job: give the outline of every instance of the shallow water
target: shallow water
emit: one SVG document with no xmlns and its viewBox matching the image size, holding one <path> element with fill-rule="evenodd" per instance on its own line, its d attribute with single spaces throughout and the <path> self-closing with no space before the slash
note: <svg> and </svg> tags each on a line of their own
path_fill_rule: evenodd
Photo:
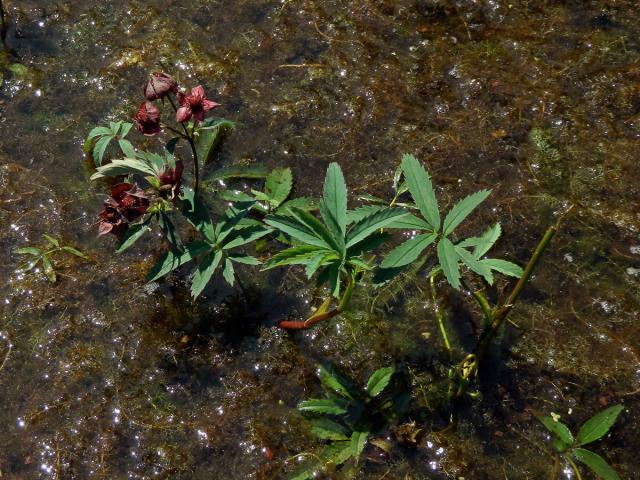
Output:
<svg viewBox="0 0 640 480">
<path fill-rule="evenodd" d="M 640 155 L 640 12 L 635 1 L 294 1 L 6 1 L 8 61 L 27 68 L 5 73 L 0 98 L 0 246 L 7 253 L 0 267 L 0 478 L 177 478 L 287 478 L 299 455 L 319 447 L 294 405 L 321 391 L 314 365 L 326 359 L 361 384 L 373 370 L 393 363 L 401 373 L 398 385 L 411 390 L 413 401 L 403 423 L 414 421 L 424 430 L 416 446 L 406 445 L 390 430 L 391 453 L 369 446 L 357 468 L 356 478 L 528 479 L 553 478 L 546 435 L 533 413 L 557 412 L 573 428 L 606 405 L 622 403 L 627 407 L 610 435 L 593 447 L 610 461 L 622 478 L 640 478 L 637 416 L 640 391 L 640 213 L 638 159 Z M 91 183 L 82 151 L 83 138 L 95 124 L 130 117 L 137 107 L 146 73 L 163 67 L 187 84 L 203 84 L 237 126 L 217 153 L 216 164 L 252 163 L 293 168 L 296 195 L 319 195 L 325 169 L 332 160 L 342 164 L 353 197 L 365 192 L 388 197 L 394 171 L 403 152 L 411 152 L 429 165 L 442 205 L 484 187 L 494 192 L 469 227 L 471 234 L 499 219 L 505 233 L 497 248 L 499 255 L 524 264 L 545 229 L 573 204 L 537 273 L 511 317 L 520 329 L 510 328 L 482 379 L 481 398 L 460 405 L 453 429 L 431 392 L 445 361 L 423 271 L 393 298 L 378 297 L 373 307 L 367 286 L 359 291 L 349 314 L 306 333 L 288 334 L 273 326 L 284 315 L 303 316 L 313 294 L 300 271 L 265 273 L 243 272 L 249 296 L 219 284 L 210 287 L 199 302 L 189 300 L 187 271 L 146 287 L 143 276 L 163 247 L 155 240 L 115 256 L 113 239 L 97 239 L 95 221 L 105 187 Z M 15 248 L 39 243 L 42 233 L 56 234 L 89 254 L 92 262 L 71 261 L 60 270 L 64 274 L 54 286 L 41 275 L 18 275 Z M 462 295 L 449 293 L 448 325 L 457 344 L 468 345 L 474 305 Z"/>
</svg>

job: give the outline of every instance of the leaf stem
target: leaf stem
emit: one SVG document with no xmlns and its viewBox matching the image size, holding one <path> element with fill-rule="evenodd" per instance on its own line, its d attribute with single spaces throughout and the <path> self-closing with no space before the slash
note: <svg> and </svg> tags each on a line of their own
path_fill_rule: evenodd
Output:
<svg viewBox="0 0 640 480">
<path fill-rule="evenodd" d="M 442 313 L 440 309 L 439 303 L 437 299 L 437 295 L 435 285 L 435 279 L 440 270 L 438 269 L 431 272 L 429 276 L 429 282 L 432 302 L 439 328 L 444 344 L 449 356 L 451 356 L 452 352 L 450 344 L 446 330 L 444 324 Z"/>
<path fill-rule="evenodd" d="M 538 264 L 542 255 L 557 231 L 557 223 L 547 229 L 543 237 L 539 242 L 516 285 L 512 291 L 506 303 L 500 307 L 494 310 L 492 321 L 485 329 L 479 341 L 475 352 L 478 359 L 483 358 L 501 326 L 507 317 L 528 281 L 529 281 L 534 270 Z"/>
<path fill-rule="evenodd" d="M 564 457 L 568 462 L 572 468 L 576 475 L 576 479 L 579 480 L 583 480 L 579 470 L 577 466 L 570 457 L 569 455 L 565 454 Z"/>
<path fill-rule="evenodd" d="M 333 318 L 343 312 L 347 307 L 349 303 L 356 284 L 355 278 L 351 274 L 349 282 L 341 299 L 337 307 L 330 311 L 325 311 L 324 306 L 328 303 L 325 301 L 322 307 L 314 314 L 303 321 L 280 321 L 278 324 L 279 327 L 287 329 L 307 329 L 319 322 Z"/>
<path fill-rule="evenodd" d="M 187 140 L 190 146 L 192 151 L 192 155 L 194 163 L 194 185 L 193 189 L 195 194 L 198 195 L 199 185 L 199 161 L 194 139 L 193 130 L 190 132 L 187 128 L 184 122 L 180 122 L 181 125 L 184 131 L 184 135 L 180 135 Z M 173 109 L 177 113 L 177 108 L 170 94 L 166 96 L 167 97 Z M 176 130 L 170 128 L 172 131 Z"/>
</svg>

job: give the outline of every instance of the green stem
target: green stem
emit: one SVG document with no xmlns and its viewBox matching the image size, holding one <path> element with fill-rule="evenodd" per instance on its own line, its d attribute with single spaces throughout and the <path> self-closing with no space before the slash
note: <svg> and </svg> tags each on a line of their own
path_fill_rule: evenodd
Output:
<svg viewBox="0 0 640 480">
<path fill-rule="evenodd" d="M 449 355 L 451 355 L 452 351 L 446 330 L 444 324 L 443 317 L 439 305 L 437 298 L 437 295 L 435 287 L 435 279 L 440 270 L 435 270 L 430 273 L 429 280 L 430 289 L 433 306 L 435 314 L 437 319 L 440 332 L 446 349 Z"/>
<path fill-rule="evenodd" d="M 583 480 L 579 470 L 577 466 L 570 457 L 570 456 L 565 454 L 564 457 L 568 462 L 572 468 L 576 475 L 576 479 L 579 480 Z"/>
<path fill-rule="evenodd" d="M 542 255 L 546 249 L 557 230 L 557 224 L 549 227 L 540 241 L 526 266 L 524 271 L 510 295 L 506 303 L 495 311 L 493 318 L 490 324 L 484 331 L 478 343 L 475 356 L 479 359 L 483 357 L 503 323 L 512 309 L 519 296 L 530 278 Z"/>
</svg>

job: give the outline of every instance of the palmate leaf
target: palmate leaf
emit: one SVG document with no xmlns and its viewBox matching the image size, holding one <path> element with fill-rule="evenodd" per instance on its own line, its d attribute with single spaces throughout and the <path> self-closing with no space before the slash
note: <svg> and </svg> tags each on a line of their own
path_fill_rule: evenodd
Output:
<svg viewBox="0 0 640 480">
<path fill-rule="evenodd" d="M 371 234 L 363 240 L 354 245 L 348 249 L 346 257 L 349 258 L 355 257 L 374 250 L 389 240 L 392 236 L 387 233 L 378 231 Z"/>
<path fill-rule="evenodd" d="M 472 254 L 465 249 L 459 246 L 454 246 L 456 252 L 461 261 L 472 271 L 483 277 L 489 285 L 493 285 L 494 278 L 490 268 L 487 264 L 480 261 Z"/>
<path fill-rule="evenodd" d="M 326 250 L 322 250 L 315 253 L 307 259 L 304 263 L 306 262 L 305 273 L 309 280 L 317 270 L 322 266 L 332 261 L 338 260 L 339 256 L 335 252 Z"/>
<path fill-rule="evenodd" d="M 290 168 L 279 168 L 273 170 L 266 179 L 265 186 L 265 193 L 268 197 L 271 204 L 276 207 L 283 203 L 286 200 L 290 193 L 292 188 L 292 174 Z"/>
<path fill-rule="evenodd" d="M 319 438 L 325 440 L 331 440 L 338 441 L 349 440 L 349 432 L 347 428 L 340 424 L 334 421 L 324 417 L 321 417 L 311 420 L 312 425 L 311 432 Z"/>
<path fill-rule="evenodd" d="M 125 156 L 125 157 L 134 158 L 136 157 L 136 152 L 133 146 L 129 141 L 124 139 L 120 139 L 118 142 L 121 150 Z"/>
<path fill-rule="evenodd" d="M 291 214 L 293 216 L 288 216 L 276 215 L 265 218 L 264 222 L 275 228 L 301 242 L 323 248 L 332 249 L 331 245 L 319 237 L 304 224 L 300 222 Z"/>
<path fill-rule="evenodd" d="M 153 214 L 143 222 L 138 224 L 131 224 L 128 226 L 126 231 L 116 250 L 116 253 L 121 253 L 130 247 L 140 238 L 147 232 L 152 231 L 149 225 L 153 217 Z"/>
<path fill-rule="evenodd" d="M 573 457 L 584 464 L 596 474 L 599 478 L 606 480 L 620 480 L 619 476 L 607 462 L 600 456 L 595 453 L 585 449 L 580 448 L 576 448 L 571 451 Z"/>
<path fill-rule="evenodd" d="M 112 162 L 97 168 L 95 173 L 90 178 L 90 180 L 95 180 L 106 177 L 112 177 L 120 175 L 137 174 L 155 176 L 156 174 L 155 170 L 143 160 L 131 158 L 130 158 L 112 160 Z"/>
<path fill-rule="evenodd" d="M 300 246 L 292 247 L 277 253 L 269 258 L 264 264 L 263 270 L 266 270 L 285 265 L 305 264 L 319 254 L 326 255 L 334 252 L 325 248 L 312 245 L 302 245 Z"/>
<path fill-rule="evenodd" d="M 595 415 L 583 424 L 578 433 L 576 440 L 576 446 L 581 446 L 592 442 L 600 438 L 606 434 L 615 422 L 618 416 L 624 408 L 622 405 L 615 405 L 604 410 Z"/>
<path fill-rule="evenodd" d="M 439 231 L 440 227 L 440 216 L 437 202 L 430 178 L 427 172 L 417 159 L 413 155 L 405 154 L 402 158 L 401 165 L 408 188 L 417 206 L 424 218 L 428 223 L 433 231 Z"/>
<path fill-rule="evenodd" d="M 491 192 L 490 190 L 481 190 L 464 198 L 455 205 L 449 212 L 445 218 L 443 225 L 443 231 L 444 235 L 450 235 L 461 222 L 465 220 L 468 216 L 478 205 L 484 201 Z"/>
<path fill-rule="evenodd" d="M 499 259 L 483 259 L 478 262 L 482 265 L 499 272 L 505 275 L 511 276 L 516 278 L 520 278 L 523 273 L 523 269 L 518 265 L 514 263 L 507 261 Z"/>
<path fill-rule="evenodd" d="M 454 246 L 450 240 L 446 237 L 439 240 L 437 247 L 437 251 L 439 263 L 446 278 L 450 285 L 456 289 L 460 289 L 460 273 L 458 263 L 459 258 Z"/>
<path fill-rule="evenodd" d="M 299 411 L 306 412 L 324 414 L 341 415 L 347 413 L 348 401 L 341 399 L 308 399 L 310 400 L 305 400 L 299 403 L 297 407 Z"/>
<path fill-rule="evenodd" d="M 380 210 L 360 220 L 356 223 L 352 225 L 348 232 L 346 246 L 348 248 L 360 242 L 376 231 L 386 226 L 395 220 L 408 215 L 407 211 L 400 209 L 388 209 Z"/>
<path fill-rule="evenodd" d="M 94 163 L 97 167 L 101 166 L 105 151 L 111 141 L 114 137 L 111 135 L 102 136 L 98 139 L 93 147 L 93 152 L 92 156 L 94 161 Z M 93 176 L 91 179 L 93 180 Z"/>
<path fill-rule="evenodd" d="M 200 295 L 214 274 L 221 260 L 223 255 L 219 249 L 215 251 L 210 251 L 203 259 L 198 266 L 194 273 L 191 288 L 191 294 L 194 299 Z"/>
<path fill-rule="evenodd" d="M 556 437 L 561 441 L 562 445 L 560 451 L 564 451 L 568 447 L 573 444 L 574 440 L 571 432 L 567 426 L 563 423 L 555 420 L 550 416 L 540 417 L 540 420 L 547 429 Z"/>
<path fill-rule="evenodd" d="M 366 389 L 370 397 L 375 397 L 379 395 L 388 385 L 393 374 L 395 370 L 394 367 L 387 367 L 376 370 L 369 378 L 367 384 Z"/>
<path fill-rule="evenodd" d="M 241 228 L 237 228 L 226 238 L 226 242 L 223 244 L 222 248 L 226 250 L 247 244 L 265 236 L 273 231 L 272 229 L 266 228 L 259 226 L 252 226 L 254 227 Z"/>
<path fill-rule="evenodd" d="M 336 238 L 340 237 L 344 239 L 347 222 L 347 192 L 346 185 L 343 174 L 338 164 L 334 162 L 329 165 L 325 179 L 323 194 L 323 199 L 320 206 L 320 212 L 325 222 Z"/>
<path fill-rule="evenodd" d="M 111 128 L 98 126 L 98 127 L 93 128 L 90 132 L 87 138 L 87 140 L 91 140 L 97 137 L 102 136 L 107 136 L 114 135 L 114 132 L 110 129 Z"/>
<path fill-rule="evenodd" d="M 170 250 L 163 255 L 149 272 L 147 276 L 147 282 L 151 282 L 158 279 L 179 267 L 189 262 L 194 258 L 210 250 L 211 250 L 211 245 L 205 242 L 198 241 L 184 245 L 184 251 L 175 252 Z"/>
<path fill-rule="evenodd" d="M 386 256 L 381 265 L 381 268 L 386 269 L 393 269 L 405 266 L 415 261 L 428 246 L 436 240 L 438 234 L 432 233 L 425 233 L 408 240 L 403 243 L 394 249 Z"/>
<path fill-rule="evenodd" d="M 338 237 L 334 236 L 330 230 L 326 226 L 310 213 L 307 211 L 295 208 L 290 208 L 289 210 L 292 216 L 301 224 L 307 227 L 317 238 L 322 240 L 328 247 L 337 251 L 343 257 L 345 253 L 345 241 L 344 236 Z M 320 207 L 321 213 L 323 208 L 323 203 Z"/>
</svg>

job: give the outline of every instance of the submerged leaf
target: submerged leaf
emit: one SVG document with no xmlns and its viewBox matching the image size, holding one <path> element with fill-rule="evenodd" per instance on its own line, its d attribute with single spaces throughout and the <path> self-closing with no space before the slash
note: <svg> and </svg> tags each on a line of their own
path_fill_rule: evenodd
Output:
<svg viewBox="0 0 640 480">
<path fill-rule="evenodd" d="M 341 399 L 308 399 L 310 400 L 305 400 L 299 403 L 297 407 L 299 411 L 306 412 L 339 415 L 345 414 L 347 411 L 348 401 Z"/>
<path fill-rule="evenodd" d="M 334 421 L 324 417 L 320 417 L 312 420 L 312 427 L 311 432 L 321 439 L 328 440 L 349 440 L 349 433 L 346 427 Z"/>
<path fill-rule="evenodd" d="M 372 374 L 369 379 L 366 388 L 369 396 L 374 397 L 378 396 L 388 385 L 393 374 L 395 370 L 393 366 L 379 369 Z"/>
</svg>

